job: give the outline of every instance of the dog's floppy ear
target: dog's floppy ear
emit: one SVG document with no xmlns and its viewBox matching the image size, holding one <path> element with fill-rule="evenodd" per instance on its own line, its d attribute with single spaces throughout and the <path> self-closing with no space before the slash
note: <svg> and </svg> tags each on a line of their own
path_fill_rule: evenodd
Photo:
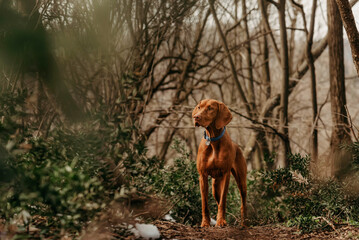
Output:
<svg viewBox="0 0 359 240">
<path fill-rule="evenodd" d="M 232 115 L 231 113 L 226 105 L 222 103 L 218 103 L 218 107 L 219 107 L 215 121 L 215 127 L 218 129 L 222 128 L 228 124 L 232 119 Z"/>
</svg>

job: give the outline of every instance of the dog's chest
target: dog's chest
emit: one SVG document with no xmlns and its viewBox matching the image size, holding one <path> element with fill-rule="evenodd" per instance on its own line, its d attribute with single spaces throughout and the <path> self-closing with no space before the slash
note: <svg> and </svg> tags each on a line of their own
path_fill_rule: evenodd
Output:
<svg viewBox="0 0 359 240">
<path fill-rule="evenodd" d="M 230 165 L 231 159 L 229 159 L 229 156 L 223 154 L 217 153 L 211 149 L 208 149 L 204 155 L 203 159 L 202 160 L 203 168 L 211 177 L 215 178 L 223 176 L 225 172 L 226 172 L 230 169 Z"/>
</svg>

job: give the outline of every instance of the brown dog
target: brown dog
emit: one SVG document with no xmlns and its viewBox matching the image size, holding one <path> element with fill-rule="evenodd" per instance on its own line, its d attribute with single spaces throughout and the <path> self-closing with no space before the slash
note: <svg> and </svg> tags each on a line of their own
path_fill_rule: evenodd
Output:
<svg viewBox="0 0 359 240">
<path fill-rule="evenodd" d="M 225 218 L 226 202 L 230 177 L 231 172 L 235 179 L 241 194 L 241 225 L 245 226 L 246 210 L 246 201 L 247 187 L 246 182 L 247 166 L 241 150 L 238 145 L 233 142 L 225 128 L 226 125 L 232 120 L 232 116 L 227 106 L 219 101 L 209 99 L 200 101 L 191 114 L 194 119 L 194 123 L 196 127 L 201 126 L 205 128 L 204 138 L 200 141 L 197 158 L 197 168 L 200 176 L 199 178 L 202 201 L 202 220 L 201 227 L 210 227 L 210 220 L 208 202 L 208 175 L 212 177 L 212 186 L 213 194 L 218 206 L 217 221 L 216 226 L 226 226 Z"/>
</svg>

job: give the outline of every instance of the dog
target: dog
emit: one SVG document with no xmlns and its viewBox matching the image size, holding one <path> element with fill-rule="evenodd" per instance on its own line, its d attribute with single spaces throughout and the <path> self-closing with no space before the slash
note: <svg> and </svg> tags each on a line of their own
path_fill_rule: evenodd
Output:
<svg viewBox="0 0 359 240">
<path fill-rule="evenodd" d="M 241 225 L 245 227 L 246 223 L 247 208 L 246 203 L 247 187 L 246 182 L 247 168 L 246 161 L 241 150 L 237 144 L 232 141 L 225 127 L 232 119 L 232 115 L 228 108 L 224 103 L 211 99 L 207 99 L 199 102 L 192 112 L 192 116 L 196 127 L 205 127 L 204 136 L 200 143 L 197 156 L 197 168 L 199 175 L 199 180 L 202 203 L 202 220 L 201 227 L 210 227 L 210 219 L 208 201 L 208 176 L 212 176 L 212 191 L 218 207 L 216 226 L 222 227 L 227 224 L 225 218 L 226 206 L 226 202 L 231 172 L 235 179 L 241 195 Z"/>
</svg>

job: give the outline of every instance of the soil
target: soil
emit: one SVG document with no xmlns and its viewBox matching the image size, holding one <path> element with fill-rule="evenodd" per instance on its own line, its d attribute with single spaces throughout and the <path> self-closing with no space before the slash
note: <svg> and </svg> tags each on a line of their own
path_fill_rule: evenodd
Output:
<svg viewBox="0 0 359 240">
<path fill-rule="evenodd" d="M 280 224 L 272 225 L 256 226 L 243 228 L 236 226 L 216 227 L 202 228 L 195 226 L 194 227 L 168 221 L 161 221 L 157 220 L 151 224 L 156 225 L 161 235 L 161 239 L 194 240 L 200 240 L 204 239 L 209 240 L 224 239 L 228 240 L 235 239 L 244 239 L 248 240 L 257 239 L 263 240 L 286 239 L 359 239 L 359 227 L 356 227 L 348 225 L 332 225 L 332 227 L 324 230 L 307 233 L 300 233 L 297 228 L 286 227 Z M 106 221 L 101 225 L 95 224 L 96 228 L 94 231 L 88 231 L 87 233 L 83 233 L 80 239 L 87 240 L 102 240 L 119 239 L 134 240 L 139 239 L 132 235 L 127 235 L 125 238 L 122 231 L 117 231 L 119 226 L 114 225 L 110 227 Z M 0 240 L 21 239 L 41 239 L 38 229 L 32 231 L 30 226 L 30 235 L 24 233 L 15 228 L 6 230 L 0 221 Z M 64 236 L 60 240 L 66 240 L 73 239 L 72 237 Z M 45 238 L 46 239 L 54 239 L 53 237 Z"/>
<path fill-rule="evenodd" d="M 286 227 L 282 225 L 270 225 L 249 227 L 243 228 L 232 226 L 227 226 L 222 228 L 218 227 L 211 227 L 207 228 L 193 227 L 177 223 L 166 221 L 157 221 L 153 223 L 158 227 L 163 239 L 189 239 L 187 240 L 194 239 L 257 239 L 267 240 L 268 239 L 359 239 L 359 227 L 344 225 L 335 226 L 334 229 L 324 230 L 305 234 L 300 232 L 295 228 Z"/>
</svg>

